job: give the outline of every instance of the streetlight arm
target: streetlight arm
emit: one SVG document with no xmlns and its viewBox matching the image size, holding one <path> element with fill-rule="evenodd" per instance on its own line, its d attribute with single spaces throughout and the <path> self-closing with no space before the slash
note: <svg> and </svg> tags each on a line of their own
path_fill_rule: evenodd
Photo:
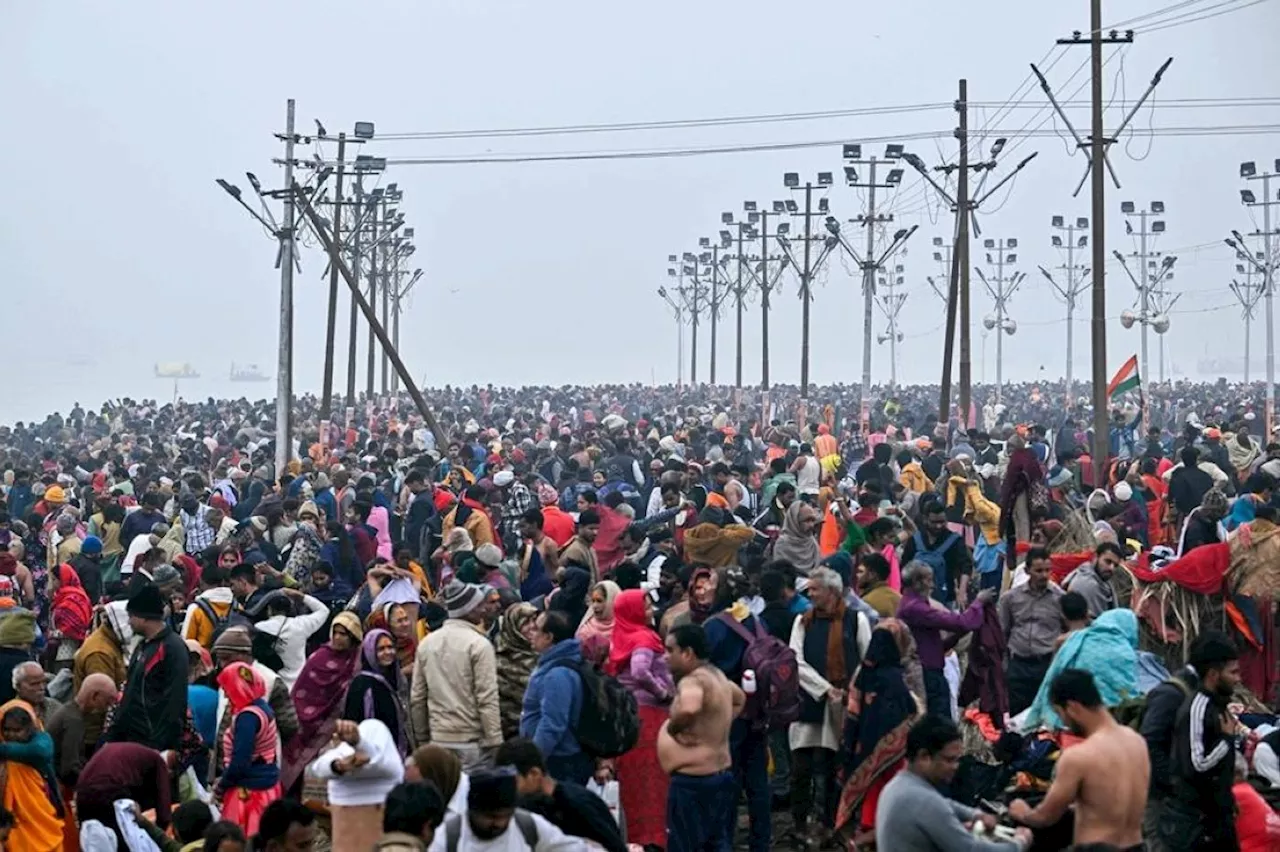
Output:
<svg viewBox="0 0 1280 852">
<path fill-rule="evenodd" d="M 919 225 L 914 225 L 899 239 L 895 239 L 881 257 L 877 260 L 875 264 L 877 268 L 883 265 L 888 258 L 905 245 L 910 238 L 918 229 Z"/>
<path fill-rule="evenodd" d="M 972 206 L 976 209 L 1007 183 L 1017 176 L 1038 154 L 1038 152 L 1034 152 L 1023 160 L 1007 175 L 988 191 L 979 198 Z"/>
</svg>

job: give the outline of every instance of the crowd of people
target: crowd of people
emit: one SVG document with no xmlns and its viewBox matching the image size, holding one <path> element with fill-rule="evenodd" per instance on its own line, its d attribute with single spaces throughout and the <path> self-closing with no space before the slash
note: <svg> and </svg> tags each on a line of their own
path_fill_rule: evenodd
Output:
<svg viewBox="0 0 1280 852">
<path fill-rule="evenodd" d="M 121 401 L 0 429 L 0 850 L 271 850 L 707 850 L 792 848 L 905 850 L 1152 849 L 1280 850 L 1280 823 L 1263 793 L 1280 783 L 1280 724 L 1270 713 L 1276 674 L 1270 601 L 1236 596 L 1244 629 L 1204 625 L 1171 672 L 1139 651 L 1139 625 L 1153 606 L 1116 592 L 1119 575 L 1173 576 L 1241 531 L 1252 543 L 1278 531 L 1280 444 L 1259 435 L 1260 387 L 1172 384 L 1115 406 L 1106 480 L 1094 476 L 1088 404 L 1052 384 L 978 389 L 969 415 L 938 422 L 935 388 L 879 389 L 868 432 L 859 429 L 856 388 L 817 388 L 797 420 L 794 389 L 773 389 L 766 418 L 743 395 L 717 388 L 448 388 L 428 393 L 440 430 L 428 429 L 406 399 L 371 400 L 328 419 L 310 396 L 296 402 L 289 465 L 276 470 L 272 403 Z M 1065 553 L 1061 542 L 1083 517 L 1090 541 Z M 1240 708 L 1242 681 L 1257 701 Z"/>
</svg>

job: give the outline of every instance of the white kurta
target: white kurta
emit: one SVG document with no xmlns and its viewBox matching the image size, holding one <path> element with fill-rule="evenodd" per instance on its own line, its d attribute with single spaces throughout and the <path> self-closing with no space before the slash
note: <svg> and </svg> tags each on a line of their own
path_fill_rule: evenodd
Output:
<svg viewBox="0 0 1280 852">
<path fill-rule="evenodd" d="M 827 694 L 832 688 L 847 689 L 848 684 L 832 684 L 810 664 L 804 658 L 805 629 L 801 615 L 795 618 L 789 644 L 796 655 L 799 665 L 799 684 L 802 691 L 815 700 L 824 703 L 826 713 L 822 723 L 795 722 L 789 727 L 789 745 L 792 750 L 803 748 L 819 747 L 835 751 L 840 749 L 846 705 L 833 703 L 826 699 Z M 859 658 L 865 654 L 869 644 L 871 631 L 869 620 L 863 613 L 857 613 L 857 631 L 856 642 Z"/>
</svg>

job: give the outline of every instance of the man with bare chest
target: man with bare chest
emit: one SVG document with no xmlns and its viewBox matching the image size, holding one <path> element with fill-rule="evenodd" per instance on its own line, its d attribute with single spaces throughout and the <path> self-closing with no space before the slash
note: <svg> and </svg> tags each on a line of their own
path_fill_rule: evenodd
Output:
<svg viewBox="0 0 1280 852">
<path fill-rule="evenodd" d="M 731 769 L 729 734 L 732 721 L 740 713 L 746 700 L 743 691 L 708 662 L 709 648 L 703 627 L 689 624 L 676 627 L 665 638 L 666 656 L 671 672 L 679 682 L 670 717 L 659 733 L 657 747 L 660 766 L 671 775 L 667 808 L 667 852 L 729 852 L 732 845 L 730 830 L 738 792 Z"/>
<path fill-rule="evenodd" d="M 1145 741 L 1138 733 L 1116 722 L 1102 701 L 1091 673 L 1077 669 L 1064 669 L 1050 685 L 1050 701 L 1055 711 L 1075 734 L 1087 737 L 1084 742 L 1064 750 L 1058 762 L 1053 783 L 1042 803 L 1034 809 L 1021 799 L 1010 803 L 1009 816 L 1032 829 L 1055 825 L 1074 804 L 1074 844 L 1104 844 L 1125 852 L 1143 849 L 1142 824 L 1150 781 L 1150 763 Z"/>
</svg>

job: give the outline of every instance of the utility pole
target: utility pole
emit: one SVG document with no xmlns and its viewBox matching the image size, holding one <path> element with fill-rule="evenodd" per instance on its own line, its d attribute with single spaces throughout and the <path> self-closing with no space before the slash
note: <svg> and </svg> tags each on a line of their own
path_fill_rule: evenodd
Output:
<svg viewBox="0 0 1280 852">
<path fill-rule="evenodd" d="M 669 266 L 667 272 L 668 276 L 679 280 L 675 297 L 664 287 L 658 287 L 658 294 L 671 309 L 676 320 L 677 332 L 677 388 L 683 387 L 683 373 L 684 355 L 683 351 L 684 337 L 683 332 L 685 308 L 683 298 L 683 270 L 679 271 L 679 257 L 673 254 L 668 256 L 668 263 L 675 265 Z"/>
<path fill-rule="evenodd" d="M 968 426 L 971 406 L 972 376 L 971 362 L 970 227 L 980 236 L 977 215 L 983 204 L 1021 172 L 1039 153 L 1033 152 L 1022 160 L 990 189 L 985 189 L 986 180 L 998 166 L 998 157 L 1009 141 L 1002 137 L 995 140 L 986 159 L 971 163 L 969 147 L 967 81 L 961 78 L 956 108 L 960 120 L 955 133 L 959 146 L 958 164 L 945 163 L 932 169 L 948 176 L 957 171 L 957 191 L 955 197 L 935 180 L 919 155 L 907 151 L 901 158 L 915 169 L 949 206 L 956 215 L 955 242 L 951 257 L 948 305 L 939 411 L 939 422 L 947 423 L 952 411 L 950 397 L 952 359 L 958 312 L 960 341 L 959 402 L 962 423 Z M 970 192 L 969 175 L 970 171 L 983 174 L 975 192 Z"/>
<path fill-rule="evenodd" d="M 731 291 L 734 298 L 736 316 L 735 388 L 738 392 L 738 405 L 740 400 L 743 377 L 743 332 L 744 308 L 747 291 L 744 275 L 749 259 L 744 252 L 744 240 L 755 236 L 752 226 L 747 221 L 735 221 L 733 211 L 726 211 L 721 214 L 721 222 L 727 227 L 736 227 L 737 231 L 736 237 L 731 231 L 723 229 L 720 233 L 721 245 L 727 248 L 733 245 L 736 238 L 736 249 L 735 256 L 726 255 L 723 261 L 736 260 L 737 270 L 736 280 Z"/>
<path fill-rule="evenodd" d="M 1112 136 L 1106 134 L 1104 120 L 1103 45 L 1108 44 L 1132 44 L 1133 31 L 1104 33 L 1102 27 L 1102 0 L 1090 0 L 1090 27 L 1087 40 L 1078 31 L 1070 38 L 1057 40 L 1060 45 L 1089 45 L 1091 77 L 1091 131 L 1088 140 L 1081 138 L 1053 96 L 1043 75 L 1033 64 L 1032 68 L 1051 103 L 1074 137 L 1078 148 L 1087 152 L 1086 176 L 1091 179 L 1092 257 L 1091 318 L 1091 371 L 1094 432 L 1092 454 L 1095 484 L 1105 482 L 1110 450 L 1109 400 L 1107 396 L 1106 297 L 1105 178 L 1104 167 L 1111 172 L 1118 189 L 1119 182 L 1107 158 L 1107 146 L 1115 141 L 1159 83 L 1172 58 L 1160 67 L 1146 91 L 1133 107 Z M 1084 186 L 1082 180 L 1077 192 Z"/>
<path fill-rule="evenodd" d="M 1122 213 L 1128 217 L 1137 217 L 1139 224 L 1138 231 L 1134 230 L 1131 218 L 1126 218 L 1126 232 L 1137 239 L 1137 249 L 1128 256 L 1138 260 L 1139 273 L 1136 277 L 1121 252 L 1113 252 L 1138 290 L 1139 302 L 1139 311 L 1135 318 L 1141 325 L 1140 375 L 1145 380 L 1150 381 L 1148 353 L 1148 326 L 1156 327 L 1158 333 L 1163 333 L 1158 326 L 1168 329 L 1168 319 L 1154 308 L 1153 291 L 1159 290 L 1159 284 L 1166 274 L 1172 276 L 1172 266 L 1177 258 L 1166 258 L 1160 274 L 1153 271 L 1160 252 L 1149 252 L 1149 241 L 1165 232 L 1165 221 L 1150 218 L 1164 213 L 1165 205 L 1160 201 L 1152 201 L 1147 209 L 1136 210 L 1134 203 L 1126 201 L 1121 204 Z M 1131 319 L 1125 327 L 1133 325 Z M 1122 316 L 1122 324 L 1127 321 Z"/>
<path fill-rule="evenodd" d="M 422 268 L 416 268 L 405 283 L 401 284 L 399 279 L 408 273 L 402 269 L 397 270 L 396 282 L 392 306 L 392 345 L 399 352 L 399 340 L 400 318 L 404 308 L 403 301 L 407 299 L 416 284 L 424 274 Z M 392 394 L 398 396 L 400 391 L 400 380 L 398 372 L 393 371 L 391 379 L 392 383 L 391 390 Z M 413 238 L 413 228 L 405 228 L 405 240 Z M 408 257 L 411 251 L 403 257 Z"/>
<path fill-rule="evenodd" d="M 996 388 L 996 401 L 1002 401 L 1003 376 L 1003 333 L 1012 336 L 1017 330 L 1016 322 L 1008 317 L 1008 302 L 1025 279 L 1025 273 L 1012 271 L 1006 276 L 1004 266 L 1017 264 L 1017 255 L 1013 250 L 1017 248 L 1017 239 L 986 239 L 983 247 L 987 249 L 986 260 L 995 267 L 995 274 L 990 277 L 986 276 L 980 268 L 975 268 L 994 304 L 995 314 L 984 317 L 983 324 L 986 329 L 995 332 L 997 341 Z M 996 253 L 994 261 L 991 253 L 994 249 Z"/>
<path fill-rule="evenodd" d="M 760 291 L 761 299 L 761 361 L 762 419 L 768 423 L 768 391 L 770 386 L 769 317 L 772 295 L 780 280 L 782 273 L 790 262 L 786 255 L 769 255 L 769 240 L 783 238 L 790 232 L 790 222 L 782 221 L 777 223 L 774 236 L 769 234 L 769 219 L 771 215 L 783 216 L 786 212 L 786 203 L 777 199 L 771 203 L 771 208 L 753 201 L 745 201 L 742 208 L 746 216 L 747 239 L 760 238 L 760 254 L 754 267 L 746 266 L 746 271 Z"/>
<path fill-rule="evenodd" d="M 895 388 L 897 384 L 897 345 L 904 338 L 898 327 L 898 318 L 907 298 L 907 293 L 894 293 L 895 288 L 905 286 L 904 267 L 900 264 L 895 267 L 891 277 L 881 277 L 878 284 L 884 292 L 877 294 L 877 302 L 888 322 L 887 332 L 876 337 L 880 344 L 890 342 L 890 388 Z"/>
<path fill-rule="evenodd" d="M 1084 217 L 1077 218 L 1073 224 L 1067 224 L 1063 216 L 1052 216 L 1052 227 L 1067 234 L 1065 238 L 1055 235 L 1051 238 L 1054 248 L 1065 249 L 1067 262 L 1057 267 L 1065 273 L 1065 283 L 1060 284 L 1042 265 L 1039 269 L 1066 305 L 1066 378 L 1065 410 L 1070 410 L 1074 403 L 1073 376 L 1073 342 L 1074 314 L 1078 298 L 1082 295 L 1088 285 L 1085 280 L 1089 274 L 1089 268 L 1075 262 L 1075 249 L 1087 247 L 1088 237 L 1085 233 L 1077 237 L 1075 232 L 1088 230 L 1088 219 Z"/>
<path fill-rule="evenodd" d="M 714 386 L 717 382 L 717 356 L 718 340 L 717 333 L 719 316 L 724 296 L 720 288 L 719 274 L 721 265 L 720 251 L 722 247 L 727 248 L 722 238 L 722 244 L 712 246 L 710 303 L 711 344 L 710 359 L 710 384 Z"/>
<path fill-rule="evenodd" d="M 328 421 L 332 414 L 332 401 L 333 381 L 339 275 L 336 262 L 341 251 L 341 220 L 344 201 L 343 193 L 345 174 L 346 132 L 338 134 L 338 163 L 332 221 L 334 238 L 329 261 L 329 283 L 321 409 L 321 421 Z M 327 443 L 328 435 L 324 433 L 321 437 L 322 443 Z"/>
<path fill-rule="evenodd" d="M 682 274 L 692 280 L 692 285 L 681 285 L 680 291 L 690 318 L 691 326 L 690 385 L 697 387 L 697 341 L 700 315 L 706 307 L 709 291 L 700 279 L 700 265 L 709 265 L 712 257 L 711 252 L 705 251 L 697 255 L 687 252 L 683 254 Z M 709 239 L 701 238 L 700 246 L 709 246 Z"/>
<path fill-rule="evenodd" d="M 951 271 L 953 263 L 954 244 L 945 242 L 942 237 L 934 237 L 931 242 L 934 247 L 933 258 L 939 265 L 939 275 L 937 279 L 933 276 L 926 276 L 926 280 L 934 294 L 938 297 L 945 313 L 948 308 Z"/>
<path fill-rule="evenodd" d="M 284 220 L 280 235 L 280 265 L 281 271 L 278 369 L 276 411 L 275 474 L 278 480 L 285 470 L 292 455 L 291 417 L 292 397 L 293 329 L 293 286 L 295 234 L 295 195 L 293 191 L 294 148 L 296 139 L 295 128 L 295 100 L 287 99 L 285 141 L 284 183 L 288 191 L 284 200 Z"/>
<path fill-rule="evenodd" d="M 351 258 L 350 269 L 358 288 L 361 263 L 361 236 L 364 228 L 367 209 L 367 201 L 363 188 L 363 170 L 357 168 L 355 195 L 355 207 L 352 229 L 350 254 Z M 357 368 L 358 307 L 354 291 L 350 300 L 346 400 L 346 404 L 349 409 L 355 405 Z"/>
<path fill-rule="evenodd" d="M 378 245 L 382 238 L 380 231 L 386 207 L 383 198 L 385 194 L 379 187 L 374 190 L 374 210 L 371 222 L 372 230 L 369 248 L 369 273 L 368 277 L 369 303 L 375 314 L 377 309 L 378 269 Z M 377 356 L 376 348 L 374 344 L 375 333 L 371 324 L 368 330 L 366 374 L 366 404 L 372 403 L 375 393 L 375 367 Z"/>
<path fill-rule="evenodd" d="M 1251 326 L 1257 306 L 1263 295 L 1264 285 L 1262 277 L 1257 275 L 1257 269 L 1253 263 L 1236 263 L 1236 272 L 1245 278 L 1243 285 L 1238 279 L 1234 279 L 1229 287 L 1241 305 L 1245 329 L 1243 374 L 1245 384 L 1250 384 L 1251 350 Z M 1250 261 L 1247 247 L 1237 250 L 1237 260 Z M 1256 261 L 1265 261 L 1266 257 L 1265 252 L 1257 251 L 1255 257 Z"/>
<path fill-rule="evenodd" d="M 866 229 L 865 253 L 859 262 L 863 276 L 863 364 L 859 423 L 864 434 L 870 434 L 870 410 L 873 314 L 876 297 L 876 276 L 891 253 L 901 246 L 915 229 L 908 232 L 898 231 L 889 252 L 877 259 L 875 251 L 875 227 L 893 223 L 893 214 L 876 215 L 876 189 L 893 190 L 900 186 L 904 171 L 896 163 L 902 158 L 903 150 L 901 145 L 888 144 L 884 158 L 871 157 L 863 160 L 860 144 L 846 144 L 843 148 L 846 182 L 851 188 L 868 189 L 868 211 L 849 221 L 857 223 Z M 883 183 L 877 183 L 877 170 L 881 165 L 891 167 Z M 866 182 L 860 182 L 857 169 L 862 166 L 870 168 Z M 896 365 L 890 369 L 896 374 Z"/>
<path fill-rule="evenodd" d="M 1266 380 L 1265 399 L 1266 441 L 1271 441 L 1275 424 L 1275 363 L 1274 340 L 1274 275 L 1277 264 L 1277 251 L 1272 245 L 1272 239 L 1280 230 L 1273 231 L 1271 223 L 1271 208 L 1280 203 L 1271 193 L 1272 179 L 1280 179 L 1280 157 L 1275 162 L 1273 171 L 1259 173 L 1255 162 L 1249 161 L 1240 164 L 1240 176 L 1247 182 L 1262 181 L 1262 200 L 1258 200 L 1252 189 L 1247 188 L 1240 190 L 1242 203 L 1248 207 L 1263 207 L 1263 228 L 1248 234 L 1262 239 L 1262 255 L 1264 259 L 1260 262 L 1250 254 L 1244 236 L 1237 231 L 1232 231 L 1233 239 L 1226 239 L 1227 244 L 1237 250 L 1237 257 L 1247 260 L 1262 276 L 1262 289 L 1265 303 L 1266 355 Z"/>
<path fill-rule="evenodd" d="M 835 221 L 829 214 L 828 200 L 824 197 L 819 199 L 816 211 L 813 202 L 813 190 L 815 185 L 822 191 L 834 184 L 832 172 L 818 172 L 817 183 L 809 182 L 804 183 L 804 208 L 801 214 L 795 201 L 790 199 L 785 202 L 785 211 L 794 216 L 803 215 L 804 225 L 802 263 L 797 263 L 788 238 L 778 234 L 777 242 L 789 259 L 790 265 L 798 270 L 801 284 L 800 295 L 802 302 L 802 341 L 801 345 L 800 408 L 796 422 L 802 422 L 808 415 L 810 334 L 810 321 L 813 278 L 838 243 L 834 236 L 823 238 L 813 233 L 812 222 L 814 216 L 825 216 L 830 221 Z M 800 188 L 799 173 L 789 172 L 784 174 L 784 186 L 793 190 Z M 815 239 L 823 240 L 823 245 L 817 257 L 813 257 L 811 245 Z"/>
</svg>

